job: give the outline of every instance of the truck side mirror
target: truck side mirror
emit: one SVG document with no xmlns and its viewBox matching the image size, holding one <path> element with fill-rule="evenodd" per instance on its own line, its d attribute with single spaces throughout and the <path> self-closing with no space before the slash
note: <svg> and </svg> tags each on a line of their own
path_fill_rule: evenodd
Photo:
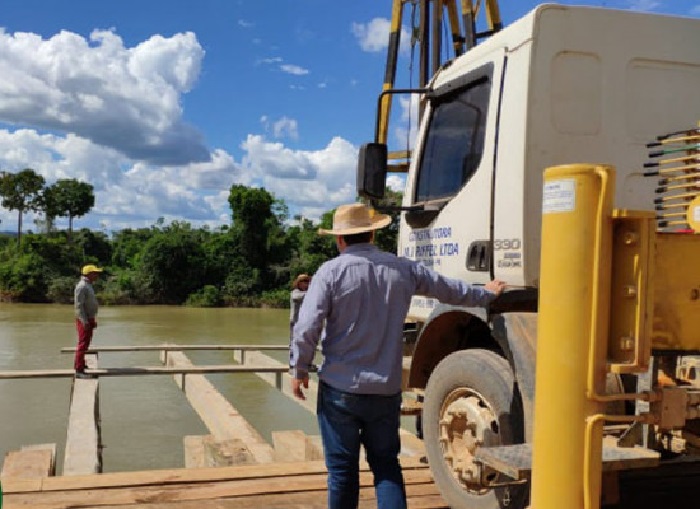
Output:
<svg viewBox="0 0 700 509">
<path fill-rule="evenodd" d="M 388 150 L 386 144 L 374 143 L 369 143 L 361 146 L 358 159 L 357 176 L 357 191 L 360 196 L 371 199 L 380 199 L 384 198 L 386 181 L 388 161 Z"/>
</svg>

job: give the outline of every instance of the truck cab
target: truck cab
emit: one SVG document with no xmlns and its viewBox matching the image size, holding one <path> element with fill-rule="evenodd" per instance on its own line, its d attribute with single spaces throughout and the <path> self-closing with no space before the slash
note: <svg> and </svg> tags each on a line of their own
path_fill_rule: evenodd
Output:
<svg viewBox="0 0 700 509">
<path fill-rule="evenodd" d="M 613 165 L 618 176 L 613 206 L 620 209 L 653 210 L 656 181 L 643 176 L 648 142 L 661 133 L 697 125 L 700 113 L 700 20 L 601 8 L 542 5 L 457 58 L 441 66 L 421 95 L 423 113 L 405 182 L 397 254 L 419 261 L 443 274 L 481 285 L 494 278 L 506 281 L 512 288 L 488 311 L 449 307 L 422 296 L 414 297 L 407 318 L 408 330 L 414 325 L 416 341 L 408 344 L 406 388 L 424 399 L 421 423 L 434 476 L 447 501 L 454 507 L 499 507 L 505 503 L 525 504 L 522 488 L 485 489 L 482 482 L 490 474 L 468 460 L 470 449 L 485 444 L 531 441 L 544 169 L 556 165 L 587 162 Z M 376 143 L 362 147 L 358 167 L 358 192 L 371 200 L 381 197 L 387 170 L 386 147 Z M 566 202 L 571 193 L 561 188 L 559 197 Z M 459 452 L 467 461 L 454 459 Z"/>
</svg>

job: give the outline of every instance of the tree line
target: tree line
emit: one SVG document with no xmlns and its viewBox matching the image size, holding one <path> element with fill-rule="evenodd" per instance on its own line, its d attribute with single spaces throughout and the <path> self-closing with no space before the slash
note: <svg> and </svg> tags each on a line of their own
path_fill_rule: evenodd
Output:
<svg viewBox="0 0 700 509">
<path fill-rule="evenodd" d="M 74 218 L 83 216 L 91 210 L 95 202 L 93 185 L 73 179 L 59 179 L 53 185 L 47 186 L 44 178 L 28 167 L 16 173 L 0 172 L 0 195 L 3 207 L 18 212 L 17 239 L 21 243 L 23 214 L 30 211 L 38 212 L 44 214 L 46 225 L 46 230 L 50 232 L 57 217 L 69 217 L 68 237 L 72 232 Z"/>
<path fill-rule="evenodd" d="M 71 303 L 80 266 L 91 263 L 105 267 L 106 272 L 95 285 L 98 297 L 105 304 L 185 304 L 195 306 L 259 306 L 284 307 L 288 305 L 290 282 L 300 273 L 313 274 L 321 264 L 337 254 L 334 238 L 317 234 L 318 227 L 331 228 L 333 210 L 327 211 L 318 222 L 301 217 L 290 218 L 287 205 L 265 189 L 236 185 L 230 188 L 231 223 L 212 228 L 207 226 L 197 228 L 186 222 L 177 221 L 167 224 L 161 219 L 148 228 L 124 229 L 110 234 L 83 228 L 73 231 L 73 219 L 88 213 L 95 203 L 91 185 L 74 180 L 60 180 L 51 186 L 23 171 L 16 174 L 3 173 L 0 177 L 0 193 L 3 207 L 18 211 L 18 239 L 7 235 L 0 237 L 0 300 L 7 302 L 42 302 Z M 45 232 L 21 234 L 21 217 L 29 209 L 43 213 L 48 227 Z M 376 242 L 383 249 L 396 252 L 397 224 L 395 220 L 391 226 L 378 232 Z M 55 217 L 69 217 L 69 230 L 57 231 L 52 227 Z M 386 203 L 400 203 L 400 193 L 391 193 Z"/>
</svg>

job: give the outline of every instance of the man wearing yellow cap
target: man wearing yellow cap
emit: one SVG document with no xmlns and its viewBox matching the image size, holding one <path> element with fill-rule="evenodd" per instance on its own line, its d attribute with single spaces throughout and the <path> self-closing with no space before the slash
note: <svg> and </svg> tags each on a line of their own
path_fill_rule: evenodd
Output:
<svg viewBox="0 0 700 509">
<path fill-rule="evenodd" d="M 98 304 L 92 284 L 99 276 L 103 269 L 93 265 L 85 265 L 81 271 L 81 277 L 75 288 L 74 296 L 75 319 L 78 336 L 78 343 L 75 356 L 74 367 L 76 374 L 76 378 L 91 378 L 91 375 L 85 374 L 85 354 L 89 347 L 92 339 L 94 329 L 97 327 L 96 317 L 98 310 Z"/>
</svg>

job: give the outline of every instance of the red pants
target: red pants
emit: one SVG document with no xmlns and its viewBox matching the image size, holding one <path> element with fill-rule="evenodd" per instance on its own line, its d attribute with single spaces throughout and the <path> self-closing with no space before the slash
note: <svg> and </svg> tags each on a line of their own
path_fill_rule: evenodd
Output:
<svg viewBox="0 0 700 509">
<path fill-rule="evenodd" d="M 75 322 L 78 335 L 78 343 L 75 355 L 74 364 L 74 369 L 78 372 L 84 371 L 86 365 L 85 362 L 85 354 L 89 347 L 92 339 L 94 327 L 94 323 L 92 320 L 89 327 L 85 327 L 83 323 L 78 319 L 76 318 Z"/>
</svg>

